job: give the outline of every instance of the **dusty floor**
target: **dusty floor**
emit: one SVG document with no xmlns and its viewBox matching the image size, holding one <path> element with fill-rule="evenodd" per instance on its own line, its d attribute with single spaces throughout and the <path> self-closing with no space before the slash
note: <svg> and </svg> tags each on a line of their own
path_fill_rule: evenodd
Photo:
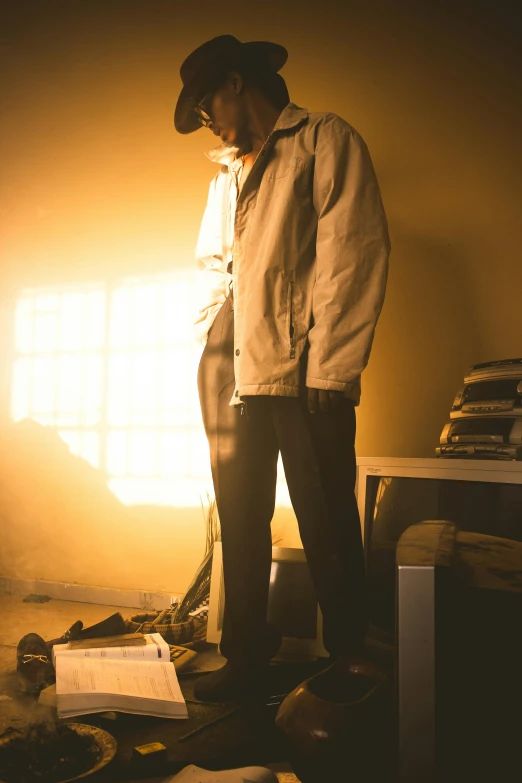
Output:
<svg viewBox="0 0 522 783">
<path fill-rule="evenodd" d="M 34 698 L 21 693 L 18 687 L 16 672 L 16 649 L 19 641 L 26 634 L 32 632 L 39 634 L 46 640 L 58 637 L 77 620 L 81 620 L 86 627 L 102 620 L 119 610 L 125 618 L 138 611 L 127 608 L 96 605 L 54 600 L 44 603 L 24 603 L 21 596 L 0 594 L 0 603 L 2 622 L 2 633 L 0 639 L 0 734 L 10 726 L 20 728 L 49 714 L 49 708 L 39 707 Z M 276 773 L 281 783 L 298 783 L 297 778 L 292 774 L 288 765 L 281 763 L 270 765 Z M 164 778 L 149 778 L 150 783 L 163 780 Z M 144 734 L 149 729 L 143 726 Z M 147 782 L 141 777 L 141 783 Z"/>
</svg>

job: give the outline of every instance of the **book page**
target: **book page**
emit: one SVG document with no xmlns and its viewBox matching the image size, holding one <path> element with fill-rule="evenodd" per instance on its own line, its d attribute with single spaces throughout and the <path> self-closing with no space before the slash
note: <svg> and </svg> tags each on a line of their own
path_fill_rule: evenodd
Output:
<svg viewBox="0 0 522 783">
<path fill-rule="evenodd" d="M 163 661 L 168 662 L 170 659 L 170 653 L 168 645 L 163 639 L 159 633 L 144 634 L 146 644 L 142 645 L 128 645 L 105 647 L 101 646 L 88 648 L 70 648 L 69 644 L 54 645 L 53 650 L 53 659 L 56 663 L 57 658 L 65 655 L 69 657 L 101 658 L 114 659 L 124 659 L 142 661 L 146 660 L 153 661 Z M 100 642 L 104 642 L 101 638 Z"/>
<path fill-rule="evenodd" d="M 115 694 L 133 698 L 185 703 L 176 675 L 174 665 L 170 663 L 155 663 L 148 661 L 113 660 L 105 658 L 92 658 L 65 656 L 59 656 L 57 660 L 56 675 L 56 692 L 59 697 L 63 695 Z"/>
</svg>

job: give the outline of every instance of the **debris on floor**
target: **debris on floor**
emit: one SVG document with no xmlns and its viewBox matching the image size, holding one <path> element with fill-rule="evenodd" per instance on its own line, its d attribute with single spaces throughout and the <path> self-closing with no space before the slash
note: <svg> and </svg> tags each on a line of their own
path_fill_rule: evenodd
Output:
<svg viewBox="0 0 522 783">
<path fill-rule="evenodd" d="M 88 733 L 80 733 L 68 726 L 49 723 L 31 724 L 22 732 L 15 729 L 8 729 L 0 739 L 0 779 L 5 783 L 34 783 L 44 781 L 51 783 L 71 778 L 91 770 L 97 763 L 99 756 L 99 747 L 94 737 Z"/>
<path fill-rule="evenodd" d="M 50 596 L 32 593 L 21 600 L 26 603 L 45 603 L 52 600 Z"/>
</svg>

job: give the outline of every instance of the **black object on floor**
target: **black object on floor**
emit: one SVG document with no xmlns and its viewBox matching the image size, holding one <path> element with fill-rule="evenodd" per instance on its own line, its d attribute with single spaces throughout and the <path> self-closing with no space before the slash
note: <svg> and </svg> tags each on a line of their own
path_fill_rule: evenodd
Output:
<svg viewBox="0 0 522 783">
<path fill-rule="evenodd" d="M 61 644 L 79 640 L 101 638 L 111 636 L 122 635 L 127 632 L 125 621 L 122 615 L 118 612 L 103 620 L 87 628 L 83 628 L 83 622 L 78 620 L 60 637 L 46 642 L 47 647 L 50 652 L 55 644 Z"/>
<path fill-rule="evenodd" d="M 227 702 L 242 704 L 247 704 L 251 703 L 264 704 L 270 695 L 268 677 L 269 665 L 257 667 L 255 669 L 237 670 L 228 660 L 225 665 L 213 672 L 202 676 L 196 682 L 194 686 L 194 696 L 202 701 Z"/>
<path fill-rule="evenodd" d="M 30 594 L 21 600 L 27 603 L 31 602 L 38 603 L 44 603 L 52 600 L 50 596 L 38 594 Z"/>
</svg>

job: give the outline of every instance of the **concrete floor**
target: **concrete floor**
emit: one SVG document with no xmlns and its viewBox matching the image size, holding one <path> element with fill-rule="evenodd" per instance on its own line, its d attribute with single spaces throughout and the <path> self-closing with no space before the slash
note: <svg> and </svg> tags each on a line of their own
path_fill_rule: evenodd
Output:
<svg viewBox="0 0 522 783">
<path fill-rule="evenodd" d="M 0 594 L 0 604 L 2 623 L 0 650 L 0 736 L 9 726 L 22 729 L 29 724 L 51 716 L 50 708 L 39 706 L 34 697 L 24 695 L 19 689 L 16 674 L 16 651 L 19 641 L 26 633 L 35 632 L 47 640 L 59 637 L 77 620 L 81 620 L 85 628 L 119 611 L 125 618 L 139 611 L 126 607 L 110 606 L 52 600 L 45 603 L 23 603 L 23 596 Z M 300 783 L 289 767 L 284 764 L 269 765 L 277 775 L 280 783 Z M 149 779 L 148 783 L 160 783 L 164 778 Z M 140 783 L 147 783 L 142 777 Z"/>
</svg>

